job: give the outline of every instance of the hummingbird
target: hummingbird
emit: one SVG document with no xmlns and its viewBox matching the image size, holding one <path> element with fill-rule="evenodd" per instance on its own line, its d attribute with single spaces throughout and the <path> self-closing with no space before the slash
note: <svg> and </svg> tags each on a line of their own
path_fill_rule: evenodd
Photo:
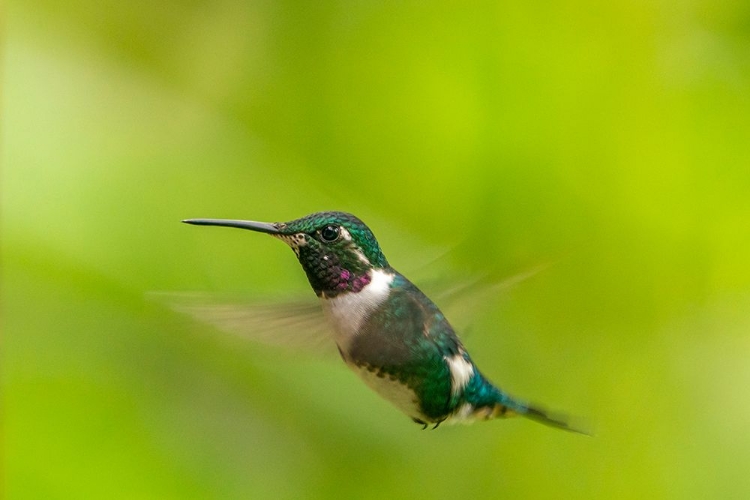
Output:
<svg viewBox="0 0 750 500">
<path fill-rule="evenodd" d="M 523 416 L 555 428 L 584 433 L 569 424 L 566 419 L 511 396 L 489 381 L 479 370 L 449 322 L 438 307 L 416 286 L 389 264 L 373 232 L 357 217 L 346 212 L 329 211 L 314 213 L 292 221 L 272 223 L 225 219 L 187 219 L 182 222 L 195 225 L 232 227 L 268 234 L 283 241 L 294 251 L 321 306 L 341 358 L 369 387 L 421 426 L 436 428 L 443 422 L 468 422 L 515 416 Z"/>
</svg>

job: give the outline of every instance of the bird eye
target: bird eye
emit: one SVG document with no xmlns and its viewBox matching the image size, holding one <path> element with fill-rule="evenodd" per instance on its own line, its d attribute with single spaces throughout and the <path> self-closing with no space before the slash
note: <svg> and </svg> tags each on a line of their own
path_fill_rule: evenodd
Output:
<svg viewBox="0 0 750 500">
<path fill-rule="evenodd" d="M 333 225 L 328 225 L 319 232 L 323 241 L 328 242 L 332 242 L 336 240 L 339 236 L 340 230 L 339 226 Z"/>
</svg>

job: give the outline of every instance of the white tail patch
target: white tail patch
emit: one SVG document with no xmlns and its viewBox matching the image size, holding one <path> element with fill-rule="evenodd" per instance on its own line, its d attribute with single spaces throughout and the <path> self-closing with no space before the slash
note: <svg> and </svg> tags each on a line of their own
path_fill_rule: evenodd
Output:
<svg viewBox="0 0 750 500">
<path fill-rule="evenodd" d="M 468 424 L 474 422 L 474 406 L 469 403 L 464 403 L 454 411 L 454 413 L 448 418 L 448 423 L 454 424 L 459 423 Z"/>
<path fill-rule="evenodd" d="M 451 393 L 454 397 L 460 394 L 469 382 L 474 373 L 474 369 L 472 363 L 466 360 L 463 356 L 463 352 L 460 352 L 450 357 L 446 356 L 444 358 L 447 363 L 451 373 Z"/>
</svg>

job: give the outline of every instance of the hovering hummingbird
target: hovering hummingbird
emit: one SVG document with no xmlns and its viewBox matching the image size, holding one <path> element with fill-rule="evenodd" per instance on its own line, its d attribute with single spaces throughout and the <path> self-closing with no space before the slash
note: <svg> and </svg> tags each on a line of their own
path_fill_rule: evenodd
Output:
<svg viewBox="0 0 750 500">
<path fill-rule="evenodd" d="M 182 221 L 189 224 L 234 227 L 269 234 L 287 243 L 295 253 L 306 274 L 310 284 L 320 301 L 342 359 L 371 388 L 424 428 L 431 424 L 435 428 L 443 422 L 484 420 L 520 415 L 557 428 L 577 432 L 564 418 L 552 415 L 511 396 L 494 385 L 479 371 L 450 324 L 436 305 L 411 282 L 389 265 L 372 231 L 358 217 L 342 212 L 319 212 L 285 223 L 269 223 L 239 220 L 209 219 L 189 219 Z"/>
</svg>

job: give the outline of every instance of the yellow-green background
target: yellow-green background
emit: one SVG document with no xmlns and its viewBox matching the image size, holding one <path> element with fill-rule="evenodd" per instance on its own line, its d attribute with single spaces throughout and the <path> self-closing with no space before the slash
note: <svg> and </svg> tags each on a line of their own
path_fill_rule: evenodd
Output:
<svg viewBox="0 0 750 500">
<path fill-rule="evenodd" d="M 750 492 L 750 3 L 720 0 L 495 2 L 458 7 L 452 2 L 321 2 L 13 0 L 7 5 L 2 63 L 2 275 L 4 482 L 6 498 L 744 498 Z M 198 290 L 284 296 L 308 290 L 303 274 L 284 245 L 256 234 L 181 225 L 182 217 L 214 217 L 287 220 L 321 209 L 351 210 L 370 223 L 394 267 L 427 275 L 485 274 L 496 280 L 550 261 L 555 264 L 532 279 L 488 299 L 464 340 L 483 371 L 511 392 L 584 417 L 596 433 L 592 439 L 518 420 L 423 432 L 365 388 L 342 364 L 225 337 L 144 299 L 149 290 Z"/>
</svg>

